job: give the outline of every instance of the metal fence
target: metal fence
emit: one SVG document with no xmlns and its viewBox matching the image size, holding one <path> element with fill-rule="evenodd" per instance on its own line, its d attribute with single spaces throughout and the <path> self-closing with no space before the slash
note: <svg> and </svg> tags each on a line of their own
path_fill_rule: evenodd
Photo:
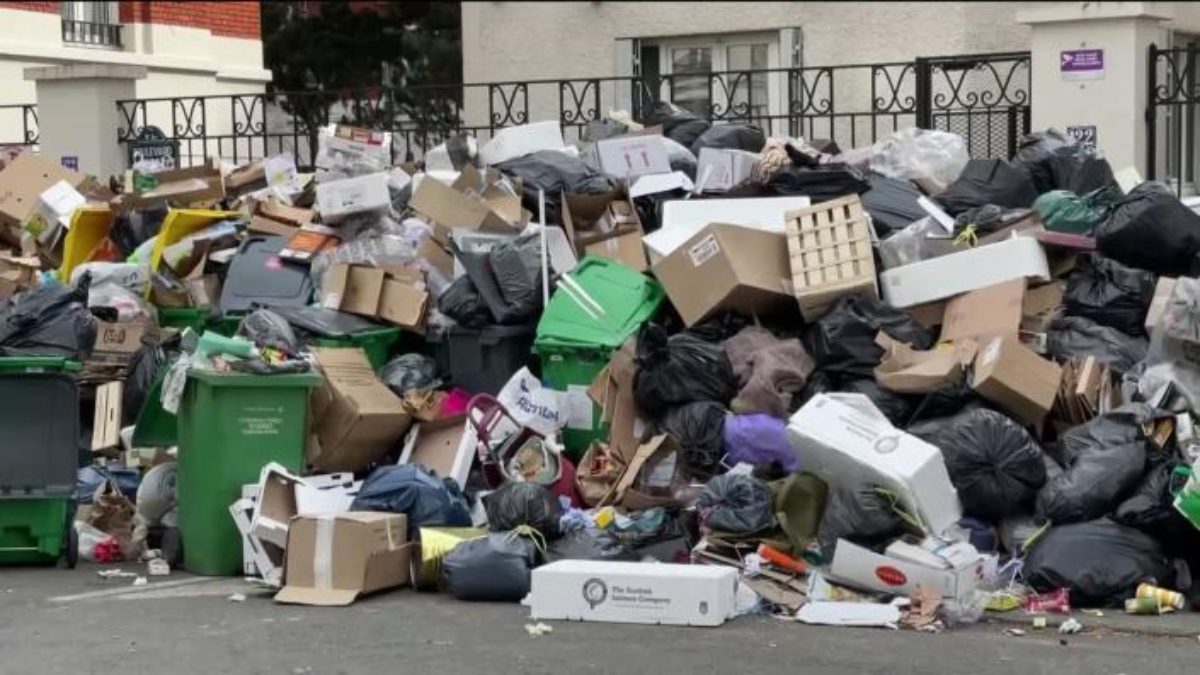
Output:
<svg viewBox="0 0 1200 675">
<path fill-rule="evenodd" d="M 1197 146 L 1200 141 L 1196 130 L 1197 108 L 1200 103 L 1200 91 L 1197 87 L 1198 81 L 1197 64 L 1200 59 L 1200 46 L 1194 43 L 1188 46 L 1164 49 L 1152 44 L 1149 49 L 1149 84 L 1146 115 L 1147 135 L 1146 179 L 1164 180 L 1179 194 L 1194 193 L 1197 174 Z"/>
<path fill-rule="evenodd" d="M 634 119 L 643 119 L 657 101 L 675 101 L 712 123 L 731 122 L 755 124 L 769 134 L 833 140 L 844 150 L 869 144 L 909 126 L 953 131 L 966 137 L 973 157 L 1011 157 L 1019 137 L 1030 129 L 1029 53 L 1006 53 L 918 59 L 904 62 L 667 75 L 536 80 L 366 89 L 340 92 L 312 91 L 124 100 L 117 103 L 122 123 L 117 139 L 128 144 L 147 126 L 156 126 L 180 146 L 180 163 L 186 166 L 213 155 L 238 163 L 286 152 L 293 153 L 299 166 L 311 167 L 317 150 L 317 129 L 335 121 L 391 132 L 394 160 L 417 160 L 452 134 L 467 132 L 484 142 L 498 129 L 543 120 L 558 120 L 569 142 L 582 139 L 588 125 L 603 119 L 613 110 L 627 110 Z"/>
<path fill-rule="evenodd" d="M 33 146 L 38 143 L 39 135 L 37 108 L 36 104 L 12 104 L 10 105 L 0 105 L 0 131 L 0 146 Z"/>
</svg>

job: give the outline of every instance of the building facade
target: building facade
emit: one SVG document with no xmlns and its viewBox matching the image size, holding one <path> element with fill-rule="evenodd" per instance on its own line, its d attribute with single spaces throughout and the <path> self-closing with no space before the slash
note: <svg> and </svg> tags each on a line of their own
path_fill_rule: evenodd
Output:
<svg viewBox="0 0 1200 675">
<path fill-rule="evenodd" d="M 263 66 L 259 3 L 255 1 L 206 2 L 179 2 L 122 0 L 115 2 L 0 2 L 0 105 L 0 144 L 18 142 L 28 130 L 28 112 L 18 106 L 36 102 L 34 82 L 25 80 L 24 71 L 29 67 L 92 64 L 146 67 L 146 76 L 135 83 L 136 98 L 236 94 L 262 91 L 272 75 Z M 215 128 L 220 122 L 215 119 L 209 122 Z"/>
</svg>

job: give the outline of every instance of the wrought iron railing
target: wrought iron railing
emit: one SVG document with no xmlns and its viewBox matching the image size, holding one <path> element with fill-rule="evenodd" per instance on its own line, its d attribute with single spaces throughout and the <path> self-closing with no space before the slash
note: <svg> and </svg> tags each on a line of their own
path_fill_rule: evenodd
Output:
<svg viewBox="0 0 1200 675">
<path fill-rule="evenodd" d="M 66 43 L 118 48 L 122 48 L 122 25 L 118 23 L 98 23 L 72 20 L 65 18 L 61 21 L 62 29 L 62 40 Z"/>
<path fill-rule="evenodd" d="M 8 146 L 15 145 L 32 146 L 37 144 L 39 140 L 39 132 L 37 112 L 37 106 L 33 104 L 14 104 L 10 105 L 0 105 L 0 146 Z"/>
<path fill-rule="evenodd" d="M 1194 44 L 1182 47 L 1163 49 L 1152 44 L 1149 49 L 1149 68 L 1147 110 L 1146 178 L 1164 180 L 1180 194 L 1196 191 L 1196 182 L 1200 169 L 1197 164 L 1197 146 L 1200 142 L 1196 124 L 1200 97 L 1198 82 L 1197 64 L 1200 60 L 1200 45 Z"/>
<path fill-rule="evenodd" d="M 581 138 L 588 124 L 604 119 L 612 109 L 628 110 L 635 119 L 643 119 L 657 100 L 674 101 L 712 122 L 740 122 L 759 125 L 767 134 L 834 140 L 844 149 L 867 145 L 900 129 L 914 126 L 953 130 L 967 138 L 974 157 L 1011 156 L 1019 136 L 1029 130 L 1029 54 L 1017 53 L 944 58 L 888 63 L 650 76 L 556 79 L 326 91 L 283 92 L 128 100 L 117 102 L 122 123 L 117 139 L 127 143 L 148 125 L 158 126 L 179 145 L 184 166 L 215 155 L 236 163 L 292 151 L 299 166 L 311 166 L 317 150 L 317 129 L 334 121 L 392 132 L 394 159 L 417 159 L 452 133 L 467 132 L 484 142 L 499 128 L 548 119 L 558 120 L 570 142 Z"/>
</svg>

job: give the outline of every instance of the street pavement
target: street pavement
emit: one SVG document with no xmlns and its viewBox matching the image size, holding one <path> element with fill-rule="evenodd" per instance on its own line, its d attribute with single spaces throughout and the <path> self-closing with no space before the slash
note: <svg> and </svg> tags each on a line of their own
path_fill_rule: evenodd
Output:
<svg viewBox="0 0 1200 675">
<path fill-rule="evenodd" d="M 806 626 L 764 617 L 742 617 L 715 629 L 562 622 L 550 622 L 554 632 L 537 638 L 527 635 L 528 610 L 516 605 L 460 603 L 448 597 L 403 590 L 367 598 L 347 608 L 313 608 L 279 605 L 243 580 L 198 578 L 179 573 L 155 578 L 148 587 L 132 587 L 130 579 L 101 579 L 95 565 L 73 570 L 20 568 L 0 570 L 0 675 L 106 673 L 157 673 L 173 675 L 227 673 L 438 673 L 542 673 L 564 675 L 579 673 L 734 673 L 757 672 L 844 673 L 1087 674 L 1178 673 L 1193 669 L 1200 650 L 1193 614 L 1172 619 L 1176 637 L 1118 632 L 1103 625 L 1119 614 L 1078 615 L 1088 629 L 1083 634 L 1063 637 L 1051 630 L 1034 630 L 1026 619 L 1014 617 L 1027 634 L 1019 637 L 1005 633 L 1013 624 L 987 622 L 939 633 Z M 1163 623 L 1160 617 L 1130 617 L 1145 621 L 1122 630 L 1150 629 Z M 244 602 L 229 599 L 244 593 Z"/>
</svg>

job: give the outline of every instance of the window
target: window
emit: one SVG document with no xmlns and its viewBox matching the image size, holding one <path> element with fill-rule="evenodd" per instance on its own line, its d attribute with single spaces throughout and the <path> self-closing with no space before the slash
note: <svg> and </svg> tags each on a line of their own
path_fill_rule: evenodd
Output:
<svg viewBox="0 0 1200 675">
<path fill-rule="evenodd" d="M 78 45 L 117 48 L 122 48 L 118 2 L 90 2 L 66 1 L 61 3 L 62 29 L 62 38 L 64 42 Z"/>
<path fill-rule="evenodd" d="M 704 118 L 736 119 L 761 123 L 769 115 L 780 92 L 774 91 L 770 69 L 779 67 L 778 36 L 766 35 L 726 35 L 646 41 L 641 49 L 641 72 L 643 77 L 665 76 L 669 80 L 672 102 Z"/>
</svg>

